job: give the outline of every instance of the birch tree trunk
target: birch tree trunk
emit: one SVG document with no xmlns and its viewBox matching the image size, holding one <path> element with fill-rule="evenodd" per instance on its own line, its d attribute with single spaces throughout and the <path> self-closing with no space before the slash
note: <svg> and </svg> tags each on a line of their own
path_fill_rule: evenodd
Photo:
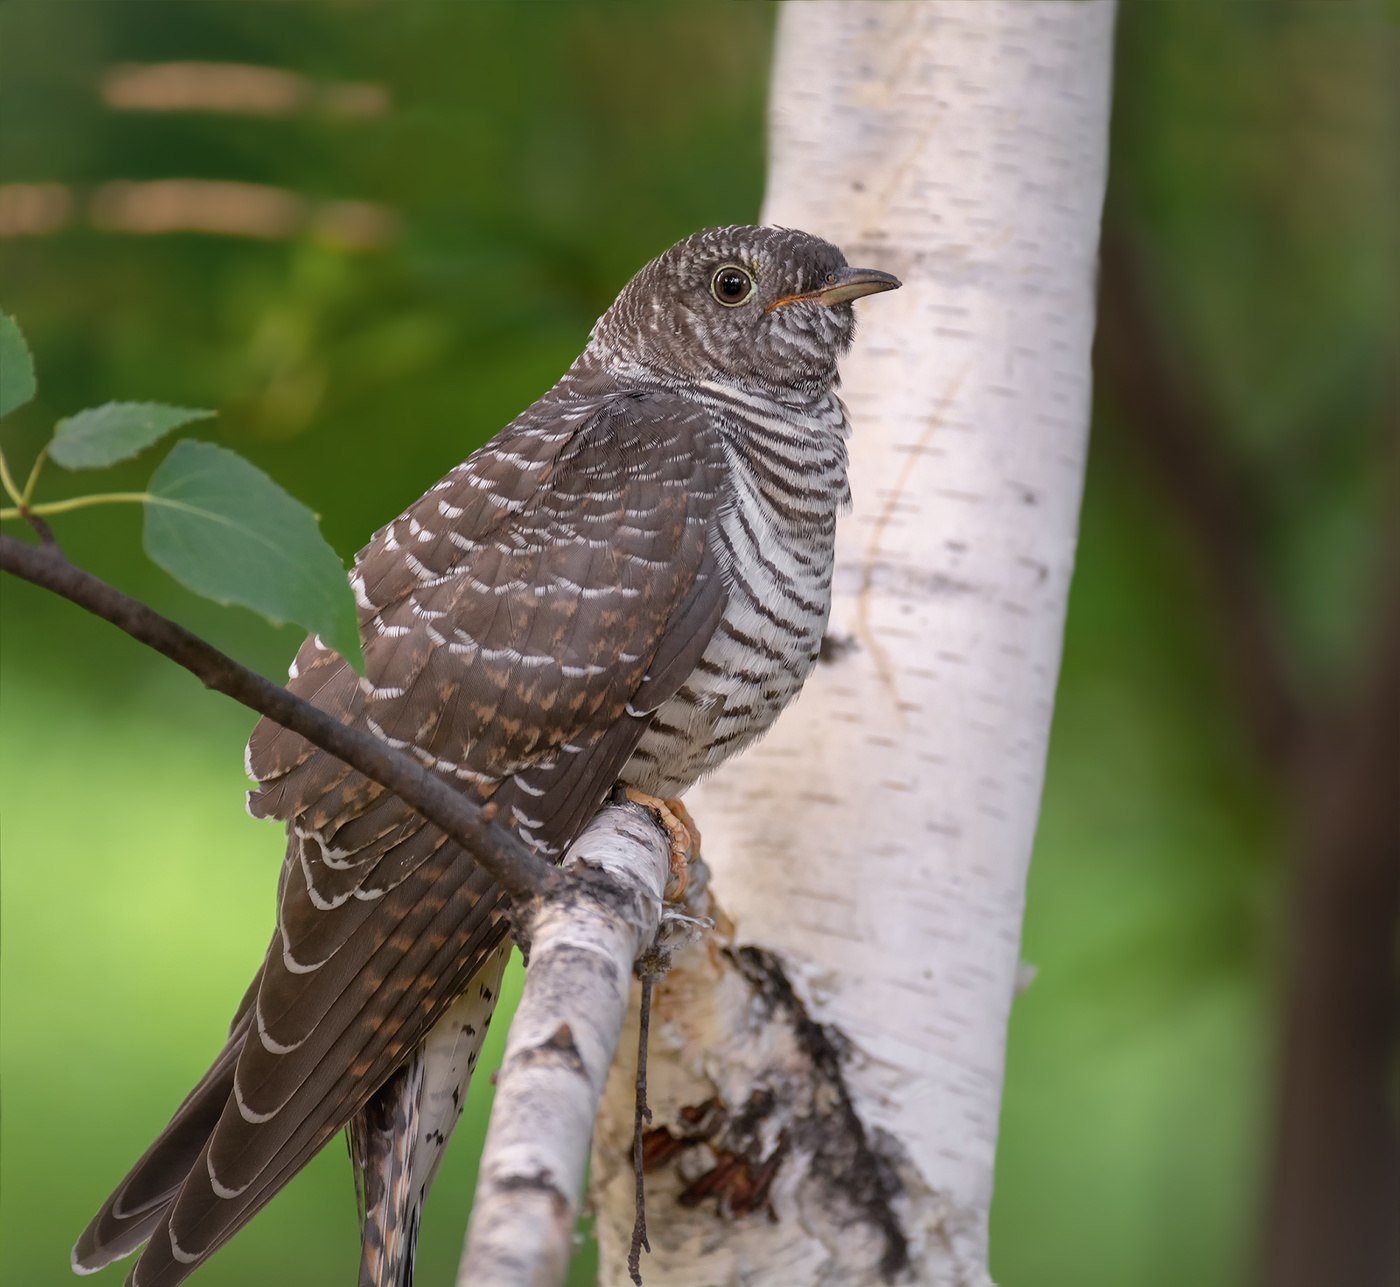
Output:
<svg viewBox="0 0 1400 1287">
<path fill-rule="evenodd" d="M 983 1285 L 1007 1020 L 1016 984 L 1025 881 L 1039 805 L 1085 463 L 1098 229 L 1105 181 L 1113 2 L 789 0 L 780 21 L 771 121 L 771 172 L 763 219 L 825 235 L 856 261 L 898 273 L 905 288 L 868 312 L 846 369 L 856 511 L 842 521 L 828 659 L 772 734 L 693 796 L 717 899 L 718 932 L 684 953 L 658 994 L 652 1025 L 648 1280 L 656 1284 L 912 1282 Z M 593 1152 L 603 1283 L 623 1283 L 631 1215 L 632 1058 L 624 1053 L 606 1089 Z"/>
</svg>

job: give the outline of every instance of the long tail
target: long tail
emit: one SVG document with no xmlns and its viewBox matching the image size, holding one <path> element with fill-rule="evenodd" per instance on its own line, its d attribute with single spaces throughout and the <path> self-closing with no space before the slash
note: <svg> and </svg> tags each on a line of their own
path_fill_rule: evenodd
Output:
<svg viewBox="0 0 1400 1287">
<path fill-rule="evenodd" d="M 511 944 L 507 941 L 484 962 L 465 994 L 449 1007 L 408 1062 L 394 1072 L 349 1124 L 348 1133 L 361 1214 L 363 1248 L 360 1287 L 412 1287 L 417 1234 L 422 1207 L 463 1104 L 498 995 Z M 198 1166 L 234 1090 L 235 1070 L 254 1018 L 260 971 L 240 1006 L 225 1047 L 155 1141 L 125 1177 L 78 1239 L 72 1254 L 72 1268 L 79 1274 L 91 1274 L 133 1253 L 157 1231 L 194 1167 Z"/>
<path fill-rule="evenodd" d="M 419 1197 L 413 1186 L 413 1155 L 419 1138 L 421 1102 L 426 1062 L 420 1050 L 381 1087 L 365 1108 L 353 1118 L 347 1130 L 361 1223 L 362 1255 L 359 1287 L 411 1287 L 420 1214 Z"/>
<path fill-rule="evenodd" d="M 236 1063 L 252 1020 L 251 1004 L 261 977 L 260 971 L 239 1008 L 227 1042 L 216 1060 L 174 1114 L 169 1123 L 110 1196 L 76 1242 L 72 1254 L 72 1269 L 79 1274 L 91 1274 L 130 1254 L 147 1241 L 176 1197 L 190 1170 L 212 1134 L 232 1090 Z"/>
</svg>

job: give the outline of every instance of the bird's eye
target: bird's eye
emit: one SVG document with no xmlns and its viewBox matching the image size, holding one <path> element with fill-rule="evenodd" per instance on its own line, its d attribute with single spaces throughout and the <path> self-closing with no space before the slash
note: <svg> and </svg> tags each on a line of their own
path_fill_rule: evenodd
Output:
<svg viewBox="0 0 1400 1287">
<path fill-rule="evenodd" d="M 735 265 L 727 265 L 718 269 L 712 278 L 710 288 L 713 296 L 722 306 L 735 307 L 744 303 L 752 293 L 754 284 L 752 276 L 744 269 Z"/>
</svg>

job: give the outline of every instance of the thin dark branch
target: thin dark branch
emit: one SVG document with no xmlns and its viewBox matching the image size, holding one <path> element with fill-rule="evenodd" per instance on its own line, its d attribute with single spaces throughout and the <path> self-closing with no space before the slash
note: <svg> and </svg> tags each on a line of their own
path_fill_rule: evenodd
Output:
<svg viewBox="0 0 1400 1287">
<path fill-rule="evenodd" d="M 45 545 L 57 548 L 58 543 L 52 529 L 44 519 L 29 511 L 26 506 L 23 512 L 24 519 L 39 536 Z"/>
<path fill-rule="evenodd" d="M 648 969 L 641 976 L 638 1054 L 635 1087 L 635 1106 L 633 1152 L 635 1180 L 635 1217 L 628 1261 L 629 1274 L 636 1287 L 642 1287 L 640 1260 L 642 1251 L 651 1252 L 646 1229 L 644 1167 L 644 1145 L 645 1127 L 653 1118 L 647 1102 L 647 1058 L 649 1039 L 649 1024 L 654 974 Z"/>
<path fill-rule="evenodd" d="M 440 777 L 364 731 L 349 726 L 238 663 L 192 633 L 69 562 L 54 545 L 35 546 L 0 533 L 0 569 L 55 593 L 106 620 L 195 675 L 201 682 L 295 732 L 394 793 L 469 851 L 514 901 L 529 899 L 561 877 L 554 867 L 529 849 L 518 837 L 492 821 L 494 805 L 478 806 Z"/>
</svg>

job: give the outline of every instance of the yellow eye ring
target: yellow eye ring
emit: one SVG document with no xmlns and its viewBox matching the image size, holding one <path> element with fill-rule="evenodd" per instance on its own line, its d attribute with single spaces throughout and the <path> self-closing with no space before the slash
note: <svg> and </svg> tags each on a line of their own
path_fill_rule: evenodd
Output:
<svg viewBox="0 0 1400 1287">
<path fill-rule="evenodd" d="M 740 306 L 750 298 L 754 288 L 754 283 L 751 273 L 736 264 L 727 264 L 716 270 L 711 279 L 710 290 L 715 300 L 723 306 L 731 308 Z"/>
</svg>

